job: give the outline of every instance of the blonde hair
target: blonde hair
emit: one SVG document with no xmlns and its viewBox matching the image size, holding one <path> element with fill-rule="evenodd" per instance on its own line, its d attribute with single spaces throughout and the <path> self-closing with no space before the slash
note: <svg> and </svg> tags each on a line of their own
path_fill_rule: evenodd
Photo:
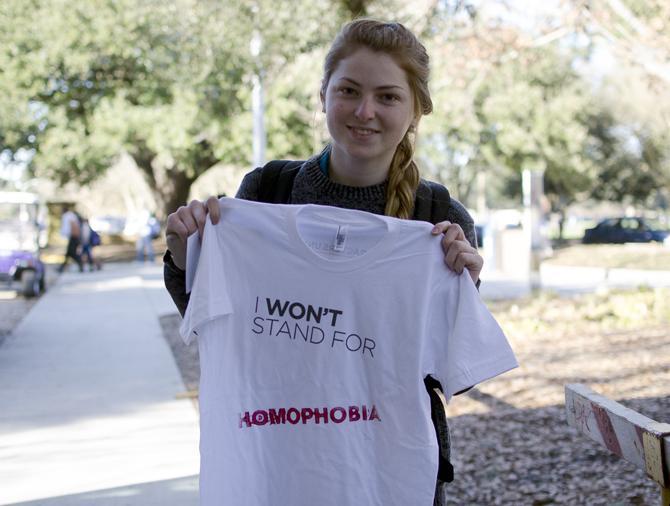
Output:
<svg viewBox="0 0 670 506">
<path fill-rule="evenodd" d="M 368 19 L 359 19 L 347 23 L 336 37 L 325 59 L 321 93 L 324 97 L 330 78 L 340 62 L 362 47 L 388 54 L 405 72 L 412 92 L 414 104 L 414 118 L 410 127 L 397 147 L 393 157 L 389 171 L 385 215 L 408 219 L 413 216 L 415 194 L 420 178 L 418 168 L 413 159 L 414 153 L 416 130 L 420 116 L 432 113 L 432 102 L 428 88 L 429 68 L 429 57 L 425 48 L 412 32 L 399 23 L 389 23 Z"/>
</svg>

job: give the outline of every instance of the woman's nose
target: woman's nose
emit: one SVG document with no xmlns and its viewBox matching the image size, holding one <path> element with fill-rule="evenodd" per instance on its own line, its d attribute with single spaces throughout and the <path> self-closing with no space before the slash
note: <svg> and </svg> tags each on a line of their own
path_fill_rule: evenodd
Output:
<svg viewBox="0 0 670 506">
<path fill-rule="evenodd" d="M 366 121 L 374 118 L 375 111 L 374 108 L 374 104 L 371 98 L 367 97 L 362 97 L 358 103 L 355 110 L 355 114 L 356 118 L 362 121 Z"/>
</svg>

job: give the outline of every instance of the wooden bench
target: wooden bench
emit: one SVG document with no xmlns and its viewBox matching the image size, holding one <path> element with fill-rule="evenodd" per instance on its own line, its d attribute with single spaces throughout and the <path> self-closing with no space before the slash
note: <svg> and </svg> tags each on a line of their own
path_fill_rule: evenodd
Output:
<svg viewBox="0 0 670 506">
<path fill-rule="evenodd" d="M 571 384 L 565 386 L 566 411 L 568 424 L 625 460 L 646 471 L 649 477 L 661 486 L 661 505 L 670 506 L 670 424 L 657 422 L 612 400 L 598 394 L 582 384 Z"/>
</svg>

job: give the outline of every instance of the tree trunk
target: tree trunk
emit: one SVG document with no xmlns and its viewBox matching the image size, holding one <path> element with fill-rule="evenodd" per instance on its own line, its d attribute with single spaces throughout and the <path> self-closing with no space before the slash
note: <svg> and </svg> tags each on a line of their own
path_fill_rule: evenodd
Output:
<svg viewBox="0 0 670 506">
<path fill-rule="evenodd" d="M 187 204 L 187 200 L 189 195 L 190 189 L 195 179 L 187 177 L 185 171 L 174 170 L 170 170 L 165 172 L 168 176 L 163 185 L 154 189 L 154 193 L 162 211 L 161 219 L 165 220 L 169 214 L 175 211 L 181 206 Z"/>
<path fill-rule="evenodd" d="M 145 178 L 157 204 L 157 216 L 161 222 L 165 222 L 167 216 L 181 206 L 186 204 L 191 187 L 196 178 L 187 175 L 187 171 L 175 166 L 167 168 L 157 166 L 154 161 L 156 153 L 149 149 L 143 141 L 139 140 L 134 142 L 134 148 L 130 154 Z"/>
<path fill-rule="evenodd" d="M 157 212 L 158 218 L 164 222 L 169 214 L 174 212 L 181 206 L 187 204 L 190 188 L 197 178 L 206 172 L 220 161 L 215 155 L 213 146 L 207 139 L 203 139 L 193 145 L 189 151 L 187 165 L 175 163 L 168 166 L 156 162 L 157 153 L 148 147 L 144 139 L 132 139 L 132 150 L 130 154 L 134 159 L 138 167 L 142 172 L 155 199 L 158 207 Z"/>
</svg>

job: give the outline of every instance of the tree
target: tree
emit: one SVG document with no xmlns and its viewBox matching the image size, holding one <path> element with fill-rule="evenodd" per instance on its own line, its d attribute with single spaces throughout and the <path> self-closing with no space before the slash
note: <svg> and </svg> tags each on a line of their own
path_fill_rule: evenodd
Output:
<svg viewBox="0 0 670 506">
<path fill-rule="evenodd" d="M 438 2 L 435 16 L 427 26 L 433 59 L 433 92 L 435 115 L 427 118 L 421 128 L 424 164 L 451 187 L 454 194 L 471 206 L 481 175 L 485 174 L 488 200 L 500 204 L 512 197 L 518 203 L 521 191 L 520 172 L 525 169 L 545 171 L 545 191 L 553 210 L 560 213 L 573 202 L 588 198 L 624 200 L 637 203 L 666 202 L 670 168 L 668 124 L 670 96 L 663 80 L 668 44 L 667 3 L 654 0 L 644 2 L 605 0 L 591 2 L 567 1 L 531 26 L 516 25 L 512 6 L 492 12 L 492 4 L 475 2 Z M 605 32 L 618 34 L 607 39 L 620 63 L 622 71 L 597 79 L 590 70 L 594 55 L 606 53 L 609 47 L 602 45 Z M 650 47 L 653 58 L 633 65 L 634 53 Z"/>
<path fill-rule="evenodd" d="M 3 150 L 16 154 L 20 148 L 33 149 L 32 170 L 63 183 L 72 180 L 87 184 L 104 172 L 123 149 L 131 155 L 145 176 L 164 215 L 186 201 L 190 186 L 196 178 L 217 163 L 248 165 L 251 149 L 248 99 L 250 76 L 261 70 L 270 76 L 281 73 L 282 67 L 296 55 L 323 43 L 322 29 L 328 26 L 327 6 L 322 3 L 257 0 L 232 3 L 209 0 L 180 0 L 176 2 L 134 2 L 130 0 L 95 0 L 73 4 L 62 0 L 4 1 L 0 21 L 9 29 L 0 36 L 0 63 L 5 71 L 0 79 L 0 90 L 7 92 L 0 101 L 0 138 Z M 263 33 L 264 49 L 259 59 L 253 59 L 248 46 L 255 31 Z M 303 13 L 300 30 L 290 30 L 296 8 Z"/>
<path fill-rule="evenodd" d="M 591 2 L 571 0 L 564 3 L 577 31 L 587 36 L 596 53 L 606 54 L 616 63 L 599 85 L 597 92 L 598 112 L 590 117 L 588 122 L 593 144 L 590 154 L 597 164 L 600 184 L 592 190 L 591 196 L 596 199 L 654 206 L 659 202 L 667 207 L 670 188 L 670 70 L 670 4 L 662 0 L 598 0 Z"/>
<path fill-rule="evenodd" d="M 641 68 L 650 80 L 658 80 L 670 85 L 670 4 L 664 0 L 564 0 L 563 4 L 567 13 L 565 21 L 581 33 L 585 34 L 593 43 L 605 40 L 620 62 Z"/>
<path fill-rule="evenodd" d="M 499 19 L 485 18 L 483 11 L 472 8 L 461 11 L 452 10 L 436 31 L 439 35 L 432 42 L 435 61 L 433 75 L 438 76 L 434 86 L 435 116 L 427 122 L 423 145 L 433 149 L 432 158 L 442 157 L 440 174 L 462 200 L 470 201 L 479 175 L 486 172 L 488 197 L 499 203 L 506 197 L 513 197 L 518 203 L 521 191 L 520 173 L 526 169 L 543 171 L 545 175 L 545 189 L 555 210 L 561 210 L 589 187 L 593 176 L 593 167 L 584 154 L 588 133 L 583 121 L 589 108 L 590 95 L 587 85 L 572 67 L 572 62 L 580 54 L 574 47 L 556 45 L 546 33 L 532 34 Z"/>
<path fill-rule="evenodd" d="M 663 165 L 667 163 L 667 142 L 655 135 L 643 126 L 625 125 L 620 124 L 610 111 L 600 109 L 590 120 L 589 130 L 591 142 L 589 153 L 598 169 L 597 175 L 599 183 L 591 188 L 590 197 L 596 200 L 653 206 L 658 202 L 664 202 L 666 210 L 670 181 L 667 170 L 663 170 Z"/>
</svg>

